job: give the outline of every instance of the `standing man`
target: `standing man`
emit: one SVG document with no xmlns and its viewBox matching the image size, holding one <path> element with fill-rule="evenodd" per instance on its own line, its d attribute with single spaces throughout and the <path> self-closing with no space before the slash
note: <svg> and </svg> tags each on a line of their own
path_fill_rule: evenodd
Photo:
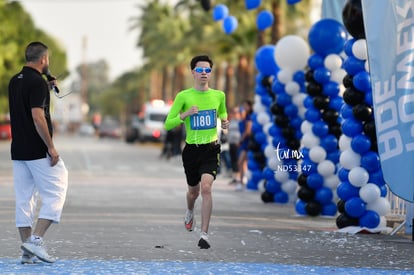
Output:
<svg viewBox="0 0 414 275">
<path fill-rule="evenodd" d="M 45 262 L 52 263 L 56 260 L 48 254 L 43 242 L 43 237 L 52 223 L 59 223 L 61 216 L 62 210 L 66 196 L 68 181 L 68 172 L 54 145 L 52 138 L 53 131 L 50 114 L 50 89 L 42 74 L 47 74 L 49 70 L 49 60 L 48 47 L 40 42 L 32 42 L 26 47 L 25 56 L 26 63 L 22 70 L 10 80 L 8 91 L 11 126 L 12 132 L 11 157 L 13 164 L 14 185 L 16 201 L 16 224 L 21 238 L 23 254 L 21 260 L 21 264 L 32 263 L 37 258 Z M 31 230 L 34 222 L 37 199 L 37 194 L 39 195 L 42 203 L 34 231 Z"/>
<path fill-rule="evenodd" d="M 184 222 L 185 227 L 188 231 L 192 231 L 195 225 L 194 210 L 195 202 L 201 192 L 202 199 L 201 216 L 201 230 L 200 239 L 197 245 L 202 249 L 207 249 L 211 247 L 208 241 L 208 232 L 212 208 L 212 184 L 216 177 L 220 160 L 220 145 L 217 139 L 217 118 L 221 119 L 221 127 L 227 130 L 229 123 L 227 119 L 226 102 L 225 95 L 223 91 L 216 90 L 209 88 L 208 84 L 211 74 L 213 63 L 211 59 L 205 55 L 195 56 L 191 61 L 190 65 L 194 81 L 194 87 L 179 92 L 174 100 L 173 104 L 165 122 L 165 128 L 169 130 L 183 123 L 184 123 L 186 132 L 186 144 L 182 153 L 182 158 L 188 189 L 186 196 L 187 206 Z"/>
</svg>

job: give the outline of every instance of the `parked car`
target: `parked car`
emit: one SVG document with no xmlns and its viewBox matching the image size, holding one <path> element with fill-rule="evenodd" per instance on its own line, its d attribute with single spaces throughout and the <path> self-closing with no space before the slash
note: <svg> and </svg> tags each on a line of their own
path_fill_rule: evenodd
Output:
<svg viewBox="0 0 414 275">
<path fill-rule="evenodd" d="M 121 138 L 122 136 L 122 132 L 121 127 L 119 122 L 111 118 L 107 118 L 103 120 L 99 128 L 99 137 L 102 138 L 106 137 L 115 138 Z"/>
<path fill-rule="evenodd" d="M 153 101 L 146 103 L 139 114 L 134 114 L 131 119 L 131 122 L 126 134 L 126 142 L 131 143 L 137 140 L 141 142 L 150 141 L 163 141 L 166 135 L 166 131 L 164 127 L 164 123 L 167 116 L 170 110 L 171 106 L 165 103 L 161 100 L 153 100 Z"/>
<path fill-rule="evenodd" d="M 3 140 L 10 140 L 12 136 L 11 133 L 11 128 L 10 121 L 5 120 L 0 122 L 0 139 Z"/>
</svg>

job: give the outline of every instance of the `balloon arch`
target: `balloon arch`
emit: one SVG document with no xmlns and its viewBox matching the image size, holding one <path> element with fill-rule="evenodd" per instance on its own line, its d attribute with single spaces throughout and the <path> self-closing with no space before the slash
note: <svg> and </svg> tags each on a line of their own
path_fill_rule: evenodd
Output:
<svg viewBox="0 0 414 275">
<path fill-rule="evenodd" d="M 264 45 L 256 51 L 255 61 L 257 72 L 252 121 L 253 140 L 249 146 L 248 161 L 248 189 L 261 191 L 261 197 L 264 202 L 289 203 L 294 204 L 296 212 L 300 215 L 316 216 L 321 215 L 336 217 L 336 224 L 338 228 L 357 226 L 374 230 L 385 227 L 385 216 L 390 210 L 390 206 L 386 198 L 387 188 L 382 175 L 377 146 L 373 109 L 373 103 L 366 44 L 363 26 L 361 5 L 356 1 L 349 1 L 345 6 L 343 12 L 343 24 L 333 19 L 323 19 L 315 23 L 311 28 L 306 41 L 299 36 L 291 35 L 281 38 L 275 45 Z M 219 4 L 213 8 L 213 21 L 222 21 L 223 31 L 227 34 L 233 33 L 237 27 L 237 20 L 225 5 Z M 258 30 L 264 30 L 273 24 L 273 15 L 265 10 L 258 13 L 256 22 Z M 245 0 L 246 9 L 256 9 L 261 5 L 261 0 Z M 294 4 L 301 1 L 289 0 L 287 4 Z"/>
</svg>

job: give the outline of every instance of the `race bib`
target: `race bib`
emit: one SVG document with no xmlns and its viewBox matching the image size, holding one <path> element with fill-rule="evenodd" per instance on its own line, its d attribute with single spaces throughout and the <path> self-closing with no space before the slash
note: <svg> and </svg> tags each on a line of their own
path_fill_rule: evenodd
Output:
<svg viewBox="0 0 414 275">
<path fill-rule="evenodd" d="M 211 110 L 207 110 L 199 111 L 198 114 L 195 114 L 190 117 L 190 125 L 192 130 L 198 130 L 211 129 L 216 127 L 217 119 L 216 112 L 215 108 Z"/>
</svg>

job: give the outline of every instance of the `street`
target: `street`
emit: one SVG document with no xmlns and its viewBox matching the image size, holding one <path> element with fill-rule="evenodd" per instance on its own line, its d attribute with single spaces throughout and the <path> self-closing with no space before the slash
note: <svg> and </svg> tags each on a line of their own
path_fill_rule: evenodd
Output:
<svg viewBox="0 0 414 275">
<path fill-rule="evenodd" d="M 258 191 L 236 192 L 225 175 L 219 175 L 213 186 L 213 213 L 210 226 L 210 241 L 212 249 L 200 250 L 197 246 L 199 235 L 201 196 L 198 201 L 195 212 L 197 222 L 195 232 L 187 232 L 183 225 L 186 185 L 180 158 L 168 160 L 158 158 L 162 149 L 159 144 L 128 144 L 121 140 L 90 137 L 58 135 L 55 139 L 56 146 L 69 171 L 69 187 L 61 223 L 52 226 L 45 237 L 50 254 L 60 258 L 55 264 L 21 265 L 18 233 L 14 224 L 14 199 L 10 145 L 8 141 L 0 141 L 0 225 L 1 231 L 0 274 L 234 274 L 414 274 L 414 244 L 402 236 L 381 234 L 346 234 L 337 232 L 335 218 L 317 217 L 303 217 L 296 215 L 293 205 L 264 204 Z"/>
</svg>

